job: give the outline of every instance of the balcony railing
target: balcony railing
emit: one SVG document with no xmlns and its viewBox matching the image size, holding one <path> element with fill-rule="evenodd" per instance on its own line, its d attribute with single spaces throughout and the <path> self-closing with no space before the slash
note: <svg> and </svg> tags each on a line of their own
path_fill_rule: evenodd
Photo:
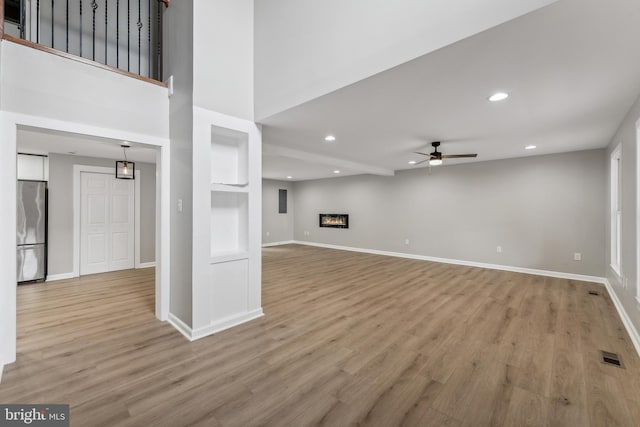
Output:
<svg viewBox="0 0 640 427">
<path fill-rule="evenodd" d="M 4 0 L 4 33 L 10 36 L 17 37 L 47 47 L 158 81 L 162 81 L 162 15 L 164 7 L 168 6 L 169 0 Z"/>
</svg>

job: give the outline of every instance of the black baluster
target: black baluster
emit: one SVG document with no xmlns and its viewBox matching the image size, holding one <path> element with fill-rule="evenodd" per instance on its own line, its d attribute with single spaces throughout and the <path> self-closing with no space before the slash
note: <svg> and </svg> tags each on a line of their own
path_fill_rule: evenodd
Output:
<svg viewBox="0 0 640 427">
<path fill-rule="evenodd" d="M 162 7 L 159 1 L 156 3 L 157 11 L 157 26 L 156 30 L 157 44 L 157 50 L 156 55 L 157 59 L 157 65 L 156 63 L 157 70 L 156 79 L 161 81 L 161 68 L 162 64 L 161 60 L 162 50 L 162 33 L 161 29 L 162 29 L 161 19 Z"/>
<path fill-rule="evenodd" d="M 138 74 L 142 76 L 141 69 L 141 32 L 143 25 L 141 19 L 141 0 L 138 0 L 138 20 L 137 24 L 138 28 Z"/>
<path fill-rule="evenodd" d="M 96 11 L 98 7 L 96 0 L 93 0 L 91 4 L 92 8 L 92 60 L 96 61 L 95 60 L 95 54 L 96 24 Z"/>
<path fill-rule="evenodd" d="M 54 40 L 55 20 L 55 16 L 54 9 L 55 11 L 54 4 L 54 0 L 51 0 L 51 47 L 55 49 Z"/>
<path fill-rule="evenodd" d="M 82 0 L 79 0 L 79 16 L 80 20 L 79 29 L 79 52 L 81 58 L 82 56 L 82 51 L 83 31 L 83 9 L 82 4 L 83 6 Z"/>
<path fill-rule="evenodd" d="M 151 0 L 148 0 L 148 77 L 152 78 L 151 77 L 152 64 L 151 63 L 152 54 L 151 41 Z"/>
<path fill-rule="evenodd" d="M 40 13 L 40 0 L 37 0 L 36 3 L 37 14 L 36 15 L 36 43 L 40 44 L 39 43 L 39 38 L 40 30 L 39 32 Z"/>
<path fill-rule="evenodd" d="M 120 0 L 116 0 L 116 16 L 117 14 L 116 23 L 116 67 L 119 68 L 119 14 L 120 16 L 119 8 Z"/>
<path fill-rule="evenodd" d="M 105 36 L 104 34 L 105 42 L 105 47 L 104 64 L 108 66 L 108 52 L 107 54 L 108 48 L 108 42 L 107 44 L 108 36 L 108 0 L 105 0 Z"/>
<path fill-rule="evenodd" d="M 20 26 L 19 30 L 20 32 L 20 38 L 24 39 L 25 38 L 24 25 L 24 0 L 20 0 L 19 24 Z"/>
<path fill-rule="evenodd" d="M 66 52 L 69 52 L 69 0 L 66 0 Z"/>
<path fill-rule="evenodd" d="M 127 0 L 127 71 L 130 71 L 130 19 L 130 0 Z"/>
</svg>

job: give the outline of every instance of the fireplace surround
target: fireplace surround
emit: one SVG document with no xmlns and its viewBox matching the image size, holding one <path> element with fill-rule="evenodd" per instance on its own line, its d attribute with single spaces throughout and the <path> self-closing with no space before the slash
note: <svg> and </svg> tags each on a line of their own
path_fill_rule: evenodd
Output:
<svg viewBox="0 0 640 427">
<path fill-rule="evenodd" d="M 324 214 L 320 213 L 319 216 L 319 227 L 338 228 L 349 228 L 349 214 Z"/>
</svg>

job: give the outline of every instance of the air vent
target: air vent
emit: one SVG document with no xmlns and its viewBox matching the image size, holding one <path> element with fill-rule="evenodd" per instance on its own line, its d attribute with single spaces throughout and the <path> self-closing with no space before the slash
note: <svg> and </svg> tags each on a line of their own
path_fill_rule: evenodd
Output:
<svg viewBox="0 0 640 427">
<path fill-rule="evenodd" d="M 588 294 L 593 296 L 597 296 L 600 294 L 598 293 L 600 292 L 591 290 L 587 292 L 589 293 Z"/>
<path fill-rule="evenodd" d="M 619 355 L 614 353 L 605 351 L 601 351 L 601 362 L 608 365 L 612 365 L 620 368 L 624 368 L 624 366 Z"/>
</svg>

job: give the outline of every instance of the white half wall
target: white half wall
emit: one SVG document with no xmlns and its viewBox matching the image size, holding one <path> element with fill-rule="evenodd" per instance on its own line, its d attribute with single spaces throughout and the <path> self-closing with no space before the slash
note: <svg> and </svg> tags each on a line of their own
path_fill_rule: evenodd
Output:
<svg viewBox="0 0 640 427">
<path fill-rule="evenodd" d="M 169 102 L 167 88 L 135 79 L 116 73 L 11 42 L 3 39 L 0 44 L 2 51 L 2 95 L 0 99 L 0 109 L 33 116 L 44 117 L 110 129 L 121 129 L 131 133 L 163 138 L 169 138 Z"/>
</svg>

